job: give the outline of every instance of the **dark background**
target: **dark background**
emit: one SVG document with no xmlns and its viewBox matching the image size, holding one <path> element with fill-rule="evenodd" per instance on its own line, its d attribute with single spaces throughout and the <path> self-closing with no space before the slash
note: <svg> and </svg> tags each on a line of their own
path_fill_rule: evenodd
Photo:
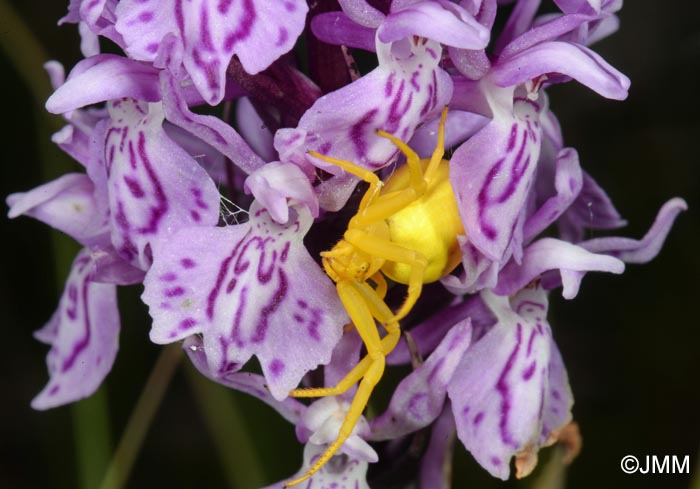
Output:
<svg viewBox="0 0 700 489">
<path fill-rule="evenodd" d="M 698 161 L 699 123 L 700 9 L 695 1 L 630 0 L 621 13 L 622 30 L 596 47 L 598 53 L 633 80 L 628 101 L 610 102 L 573 83 L 550 89 L 552 110 L 559 116 L 567 144 L 578 149 L 583 167 L 607 190 L 629 226 L 618 233 L 637 238 L 646 232 L 660 206 L 673 195 L 687 199 L 691 209 L 680 216 L 661 254 L 650 265 L 630 265 L 623 276 L 588 274 L 575 301 L 566 301 L 554 293 L 550 320 L 565 361 L 576 400 L 574 415 L 583 430 L 584 450 L 569 471 L 567 487 L 689 488 L 689 475 L 624 475 L 618 466 L 623 455 L 691 456 L 691 471 L 700 472 L 698 457 L 700 442 L 700 323 L 696 312 L 700 266 Z M 92 410 L 90 402 L 43 412 L 32 411 L 28 403 L 47 381 L 44 359 L 47 349 L 32 338 L 32 332 L 46 321 L 55 308 L 74 245 L 28 217 L 12 221 L 2 218 L 2 258 L 0 262 L 0 304 L 3 344 L 0 365 L 0 487 L 92 487 L 95 475 L 79 476 L 74 418 Z M 223 469 L 187 369 L 184 365 L 176 374 L 136 462 L 128 486 L 225 487 L 231 479 Z M 47 137 L 62 124 L 44 114 L 32 93 L 47 93 L 46 85 L 30 88 L 24 75 L 38 69 L 43 61 L 29 45 L 14 43 L 0 58 L 3 105 L 0 195 L 30 189 L 76 166 L 50 144 Z M 101 396 L 108 407 L 113 445 L 118 439 L 161 348 L 148 342 L 147 314 L 138 301 L 139 287 L 119 289 L 123 307 L 121 349 Z M 270 409 L 242 395 L 215 388 L 215 393 L 238 407 L 249 441 L 229 440 L 235 449 L 258 458 L 267 484 L 296 472 L 302 456 L 291 427 Z M 60 60 L 68 69 L 80 59 L 76 26 L 55 27 L 55 21 L 64 14 L 67 1 L 10 1 L 50 59 Z M 454 487 L 532 487 L 538 474 L 522 482 L 500 483 L 481 470 L 463 448 L 456 449 Z M 0 37 L 17 28 L 6 15 L 0 15 Z M 234 450 L 227 461 L 233 468 L 242 455 Z M 100 475 L 99 453 L 92 469 Z"/>
</svg>

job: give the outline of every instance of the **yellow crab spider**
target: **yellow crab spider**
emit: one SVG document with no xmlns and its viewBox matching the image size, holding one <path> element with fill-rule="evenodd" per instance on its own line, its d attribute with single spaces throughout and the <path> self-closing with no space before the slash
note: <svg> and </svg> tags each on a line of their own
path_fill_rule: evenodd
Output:
<svg viewBox="0 0 700 489">
<path fill-rule="evenodd" d="M 338 295 L 366 347 L 367 354 L 335 387 L 325 388 L 296 389 L 289 394 L 294 397 L 319 397 L 342 394 L 359 381 L 359 386 L 336 438 L 303 476 L 287 482 L 284 487 L 290 487 L 309 479 L 334 455 L 351 434 L 385 368 L 385 357 L 395 348 L 400 336 L 399 321 L 408 314 L 420 296 L 423 284 L 438 280 L 452 271 L 460 261 L 461 255 L 456 235 L 464 233 L 453 191 L 449 181 L 448 161 L 444 159 L 444 129 L 447 111 L 445 106 L 440 119 L 437 145 L 430 159 L 422 159 L 406 144 L 394 136 L 383 131 L 377 133 L 393 142 L 407 158 L 407 164 L 395 172 L 385 183 L 374 173 L 348 161 L 333 158 L 311 151 L 310 155 L 337 166 L 370 184 L 362 199 L 357 212 L 350 220 L 342 239 L 331 250 L 321 253 L 324 270 L 336 284 Z M 384 302 L 387 286 L 384 275 L 396 282 L 408 285 L 407 297 L 395 314 Z M 376 322 L 382 325 L 387 334 L 382 339 Z"/>
</svg>

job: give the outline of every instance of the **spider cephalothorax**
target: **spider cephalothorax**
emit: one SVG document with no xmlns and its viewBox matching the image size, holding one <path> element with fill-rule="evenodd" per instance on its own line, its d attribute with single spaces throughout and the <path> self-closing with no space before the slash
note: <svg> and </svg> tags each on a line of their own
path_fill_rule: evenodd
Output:
<svg viewBox="0 0 700 489">
<path fill-rule="evenodd" d="M 408 314 L 420 296 L 423 284 L 437 280 L 452 271 L 460 261 L 460 250 L 456 235 L 464 233 L 449 178 L 448 161 L 444 159 L 444 128 L 447 111 L 446 107 L 441 116 L 437 145 L 430 159 L 421 160 L 413 150 L 394 136 L 383 131 L 377 131 L 378 135 L 388 138 L 405 154 L 408 162 L 384 183 L 372 172 L 348 161 L 336 159 L 314 152 L 310 155 L 337 166 L 369 183 L 356 214 L 351 218 L 342 239 L 331 250 L 321 253 L 324 269 L 335 283 L 339 297 L 364 343 L 368 354 L 334 387 L 299 389 L 290 392 L 293 397 L 318 397 L 342 394 L 359 381 L 358 388 L 336 439 L 303 476 L 287 483 L 287 487 L 295 485 L 311 477 L 335 454 L 352 432 L 368 401 L 374 387 L 383 375 L 386 357 L 396 345 L 400 337 L 399 321 Z M 407 296 L 397 311 L 393 312 L 384 302 L 387 286 L 384 275 L 408 286 Z M 377 323 L 387 332 L 382 338 Z"/>
</svg>

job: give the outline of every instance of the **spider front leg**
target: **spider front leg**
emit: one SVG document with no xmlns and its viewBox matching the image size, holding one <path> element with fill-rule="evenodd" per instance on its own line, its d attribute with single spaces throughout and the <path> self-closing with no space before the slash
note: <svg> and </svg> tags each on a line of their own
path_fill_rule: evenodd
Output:
<svg viewBox="0 0 700 489">
<path fill-rule="evenodd" d="M 367 404 L 373 389 L 382 377 L 385 365 L 385 354 L 394 348 L 399 338 L 399 329 L 397 324 L 387 324 L 387 336 L 381 341 L 375 322 L 375 317 L 390 321 L 391 311 L 366 283 L 343 281 L 337 284 L 338 295 L 363 341 L 368 355 L 339 383 L 346 390 L 356 382 L 355 377 L 362 378 L 336 438 L 303 476 L 286 483 L 284 487 L 290 487 L 308 479 L 330 460 L 348 438 Z"/>
<path fill-rule="evenodd" d="M 392 319 L 397 322 L 404 318 L 414 306 L 421 294 L 424 275 L 428 262 L 424 255 L 417 251 L 375 236 L 359 229 L 349 229 L 345 234 L 344 239 L 359 249 L 373 256 L 389 261 L 408 264 L 411 268 L 406 299 Z"/>
</svg>

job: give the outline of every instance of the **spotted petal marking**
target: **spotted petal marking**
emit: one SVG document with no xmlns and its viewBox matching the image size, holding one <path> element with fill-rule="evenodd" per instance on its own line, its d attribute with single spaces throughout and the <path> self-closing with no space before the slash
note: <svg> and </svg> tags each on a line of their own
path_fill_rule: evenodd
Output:
<svg viewBox="0 0 700 489">
<path fill-rule="evenodd" d="M 458 148 L 450 162 L 450 180 L 455 191 L 461 217 L 470 243 L 491 260 L 500 261 L 506 258 L 516 232 L 516 226 L 522 226 L 521 217 L 540 153 L 541 130 L 538 114 L 541 106 L 535 101 L 527 99 L 517 99 L 511 115 L 499 114 L 483 129 Z"/>
<path fill-rule="evenodd" d="M 91 395 L 100 385 L 112 366 L 118 349 L 119 319 L 116 296 L 116 287 L 113 285 L 91 282 L 91 276 L 94 264 L 90 251 L 86 248 L 76 256 L 58 307 L 50 321 L 40 330 L 35 333 L 35 338 L 52 346 L 47 356 L 47 362 L 50 378 L 49 383 L 32 402 L 32 407 L 43 410 L 75 401 Z"/>
<path fill-rule="evenodd" d="M 164 37 L 169 33 L 176 33 L 185 49 L 183 64 L 199 91 L 208 103 L 215 105 L 222 100 L 225 88 L 225 72 L 234 54 L 238 56 L 247 73 L 255 74 L 263 70 L 292 48 L 303 29 L 308 8 L 303 0 L 123 0 L 118 4 L 116 29 L 124 37 L 127 52 L 132 58 L 149 61 L 154 60 Z"/>
<path fill-rule="evenodd" d="M 493 475 L 505 480 L 510 475 L 509 462 L 511 457 L 529 446 L 538 448 L 543 437 L 543 417 L 550 422 L 546 429 L 548 433 L 561 426 L 552 426 L 551 421 L 570 420 L 570 394 L 565 374 L 557 356 L 552 368 L 552 351 L 551 330 L 546 320 L 547 306 L 546 293 L 541 289 L 525 289 L 511 300 L 496 296 L 489 292 L 482 292 L 482 297 L 498 319 L 497 324 L 479 340 L 467 350 L 453 380 L 448 387 L 459 438 L 480 464 Z M 566 394 L 569 400 L 563 404 L 551 401 Z M 552 409 L 563 410 L 566 405 L 568 410 L 556 416 Z"/>
<path fill-rule="evenodd" d="M 112 231 L 112 241 L 116 250 L 129 262 L 145 270 L 150 266 L 151 259 L 149 250 L 154 239 L 168 235 L 178 228 L 196 225 L 215 225 L 218 221 L 219 195 L 214 183 L 203 168 L 184 150 L 167 136 L 162 127 L 164 118 L 161 104 L 142 104 L 127 98 L 109 103 L 111 121 L 106 132 L 104 148 L 108 181 Z"/>
<path fill-rule="evenodd" d="M 307 168 L 310 163 L 335 174 L 340 172 L 337 167 L 310 157 L 305 153 L 311 150 L 337 158 L 348 160 L 374 171 L 386 165 L 397 152 L 396 146 L 388 140 L 377 135 L 375 130 L 380 129 L 393 134 L 403 141 L 409 140 L 418 125 L 444 106 L 451 99 L 452 83 L 447 73 L 438 66 L 442 50 L 437 42 L 420 39 L 402 42 L 403 57 L 399 58 L 392 52 L 392 44 L 384 44 L 377 40 L 379 67 L 349 85 L 319 98 L 304 115 L 295 129 L 284 129 L 277 131 L 274 142 L 282 162 L 291 162 Z M 328 180 L 318 187 L 322 207 L 336 211 L 344 205 L 357 179 L 345 175 Z"/>
<path fill-rule="evenodd" d="M 150 338 L 157 343 L 168 343 L 180 340 L 194 334 L 202 334 L 209 368 L 214 376 L 230 371 L 230 364 L 245 364 L 253 354 L 258 357 L 271 392 L 276 399 L 283 399 L 307 371 L 330 361 L 332 349 L 340 339 L 342 326 L 349 321 L 332 283 L 307 252 L 302 241 L 313 220 L 305 208 L 299 208 L 287 227 L 278 224 L 255 202 L 250 211 L 250 221 L 244 224 L 224 227 L 201 227 L 182 230 L 154 250 L 154 263 L 146 278 L 143 299 L 149 306 L 154 322 Z"/>
</svg>

